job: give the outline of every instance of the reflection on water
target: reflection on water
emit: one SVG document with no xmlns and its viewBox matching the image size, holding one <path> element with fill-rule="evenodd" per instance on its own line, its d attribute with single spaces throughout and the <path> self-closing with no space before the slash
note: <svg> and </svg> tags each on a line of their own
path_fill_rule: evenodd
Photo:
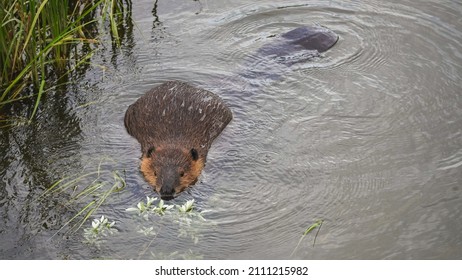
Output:
<svg viewBox="0 0 462 280">
<path fill-rule="evenodd" d="M 94 57 L 92 63 L 101 66 L 87 69 L 77 83 L 49 96 L 34 124 L 1 130 L 0 207 L 0 250 L 2 258 L 178 258 L 182 256 L 224 259 L 257 258 L 285 259 L 289 257 L 305 229 L 320 218 L 325 220 L 313 247 L 313 235 L 308 235 L 292 257 L 307 259 L 462 259 L 461 221 L 462 115 L 461 87 L 462 39 L 460 17 L 462 5 L 453 1 L 429 1 L 417 4 L 410 1 L 285 1 L 279 4 L 272 1 L 145 1 L 136 1 L 130 8 L 122 31 L 122 50 L 106 49 Z M 127 106 L 152 86 L 171 79 L 187 81 L 219 94 L 233 110 L 234 119 L 213 145 L 201 181 L 178 199 L 178 204 L 194 198 L 199 209 L 208 210 L 203 216 L 214 225 L 201 229 L 199 243 L 178 236 L 177 226 L 164 219 L 160 224 L 162 231 L 153 242 L 137 233 L 138 222 L 124 211 L 153 194 L 138 172 L 139 145 L 124 131 L 123 118 Z M 66 197 L 53 197 L 39 202 L 38 196 L 58 178 L 95 168 L 103 157 L 111 158 L 104 168 L 125 171 L 127 188 L 109 199 L 99 212 L 116 221 L 119 233 L 98 249 L 84 244 L 81 231 L 72 235 L 61 232 L 50 238 L 82 205 L 65 205 Z M 262 65 L 282 78 L 275 80 L 269 75 L 263 79 L 240 76 L 257 50 L 277 35 L 299 26 L 313 24 L 329 27 L 341 37 L 337 45 L 321 57 L 282 70 Z M 129 13 L 136 24 L 129 25 Z"/>
</svg>

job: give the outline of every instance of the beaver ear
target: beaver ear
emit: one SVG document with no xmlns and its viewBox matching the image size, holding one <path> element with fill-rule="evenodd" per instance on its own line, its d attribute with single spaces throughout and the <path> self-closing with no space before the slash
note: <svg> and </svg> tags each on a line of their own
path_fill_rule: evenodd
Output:
<svg viewBox="0 0 462 280">
<path fill-rule="evenodd" d="M 147 153 L 147 157 L 151 157 L 153 152 L 155 151 L 155 147 L 152 147 L 148 149 Z"/>
<path fill-rule="evenodd" d="M 191 152 L 191 155 L 194 161 L 198 160 L 199 157 L 198 152 L 196 149 L 192 148 L 190 152 Z"/>
</svg>

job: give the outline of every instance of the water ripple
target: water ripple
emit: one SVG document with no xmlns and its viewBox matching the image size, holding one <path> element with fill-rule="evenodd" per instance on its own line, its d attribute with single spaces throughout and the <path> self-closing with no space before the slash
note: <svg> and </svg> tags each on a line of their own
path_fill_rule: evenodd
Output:
<svg viewBox="0 0 462 280">
<path fill-rule="evenodd" d="M 2 171 L 5 199 L 0 201 L 4 223 L 14 229 L 3 241 L 14 240 L 12 233 L 24 230 L 20 222 L 10 221 L 26 204 L 31 188 L 16 189 L 16 185 L 33 184 L 46 172 L 59 174 L 80 172 L 96 167 L 102 155 L 115 159 L 103 167 L 126 171 L 127 189 L 100 210 L 125 225 L 136 227 L 123 210 L 153 194 L 139 172 L 139 144 L 125 132 L 122 119 L 127 106 L 153 86 L 171 79 L 186 81 L 219 94 L 233 110 L 234 119 L 211 148 L 206 166 L 198 183 L 180 196 L 180 200 L 195 199 L 201 209 L 210 210 L 205 218 L 217 224 L 203 230 L 201 242 L 193 245 L 174 234 L 158 236 L 151 249 L 156 252 L 199 250 L 206 258 L 279 259 L 289 258 L 304 230 L 319 218 L 325 221 L 314 246 L 310 234 L 293 257 L 310 259 L 459 258 L 461 225 L 453 222 L 460 218 L 462 155 L 461 151 L 462 119 L 461 85 L 462 75 L 462 31 L 460 17 L 462 6 L 454 1 L 429 1 L 416 4 L 410 1 L 290 1 L 233 1 L 185 2 L 165 1 L 159 4 L 158 22 L 154 27 L 149 12 L 139 22 L 141 33 L 151 40 L 140 37 L 131 55 L 117 57 L 107 72 L 96 71 L 88 79 L 102 82 L 97 88 L 82 86 L 81 91 L 90 98 L 68 102 L 78 107 L 62 112 L 64 120 L 53 126 L 47 119 L 40 119 L 32 132 L 16 129 L 1 146 L 8 151 L 3 157 L 7 170 Z M 336 46 L 318 58 L 284 68 L 255 55 L 257 50 L 280 34 L 297 26 L 322 25 L 336 32 L 340 38 Z M 108 252 L 112 258 L 137 256 L 139 248 L 148 241 L 122 228 L 120 242 Z M 76 240 L 65 255 L 77 258 L 96 257 Z M 270 72 L 265 78 L 243 74 L 250 66 Z M 152 2 L 147 1 L 138 9 L 143 13 L 152 9 Z M 20 219 L 32 219 L 35 214 L 26 210 Z M 13 162 L 18 154 L 23 155 L 23 163 Z M 167 224 L 164 233 L 174 229 Z M 57 103 L 56 109 L 67 105 Z M 100 64 L 108 65 L 102 58 Z"/>
</svg>

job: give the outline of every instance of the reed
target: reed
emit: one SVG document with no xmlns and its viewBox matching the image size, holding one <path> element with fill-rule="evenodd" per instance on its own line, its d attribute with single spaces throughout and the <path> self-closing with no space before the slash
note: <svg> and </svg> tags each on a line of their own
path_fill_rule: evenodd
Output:
<svg viewBox="0 0 462 280">
<path fill-rule="evenodd" d="M 27 98 L 34 97 L 36 100 L 30 118 L 34 116 L 41 97 L 47 90 L 49 81 L 55 81 L 75 70 L 78 66 L 91 58 L 92 48 L 81 48 L 83 44 L 92 45 L 98 42 L 97 38 L 92 38 L 90 34 L 96 34 L 92 32 L 96 27 L 98 21 L 109 21 L 111 27 L 108 32 L 112 33 L 114 42 L 119 45 L 118 27 L 120 18 L 119 14 L 124 12 L 123 7 L 124 3 L 120 0 L 2 0 L 0 6 L 0 110 L 6 105 Z"/>
<path fill-rule="evenodd" d="M 83 172 L 82 174 L 77 174 L 62 178 L 49 187 L 39 198 L 39 200 L 48 199 L 55 197 L 66 197 L 69 199 L 64 205 L 76 213 L 52 236 L 53 237 L 67 226 L 71 225 L 69 230 L 72 232 L 76 231 L 107 201 L 108 197 L 112 194 L 121 192 L 126 186 L 125 178 L 116 170 L 109 170 L 102 167 L 105 163 L 102 159 L 95 170 Z M 75 205 L 84 205 L 79 210 L 75 210 Z"/>
</svg>

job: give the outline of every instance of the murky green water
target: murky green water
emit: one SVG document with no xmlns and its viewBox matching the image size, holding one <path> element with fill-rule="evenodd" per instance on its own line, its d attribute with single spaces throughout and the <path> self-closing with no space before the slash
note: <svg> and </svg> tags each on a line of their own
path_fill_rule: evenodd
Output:
<svg viewBox="0 0 462 280">
<path fill-rule="evenodd" d="M 92 59 L 93 64 L 76 83 L 47 96 L 34 124 L 0 130 L 0 255 L 2 259 L 184 258 L 231 259 L 462 259 L 462 20 L 462 5 L 456 1 L 228 1 L 159 1 L 157 5 L 147 1 L 134 1 L 132 15 L 136 25 L 126 30 L 122 49 L 114 51 L 109 46 Z M 127 106 L 152 87 L 166 80 L 186 81 L 219 94 L 233 110 L 234 119 L 213 145 L 200 183 L 174 201 L 180 204 L 193 197 L 208 222 L 183 229 L 169 217 L 146 221 L 124 211 L 153 194 L 138 171 L 139 144 L 124 131 L 123 118 Z M 119 170 L 128 184 L 124 190 L 111 196 L 92 218 L 104 215 L 115 221 L 118 232 L 98 247 L 84 243 L 83 228 L 73 234 L 58 230 L 90 200 L 66 205 L 70 193 L 38 199 L 44 190 L 60 178 L 97 169 L 100 161 L 104 170 Z M 324 25 L 340 35 L 339 43 L 321 58 L 275 71 L 284 73 L 280 80 L 251 79 L 234 82 L 230 78 L 245 70 L 250 56 L 273 35 L 282 33 L 300 25 Z M 325 220 L 312 247 L 315 231 L 307 235 L 295 253 L 291 255 L 305 229 L 319 219 Z M 144 227 L 154 227 L 158 233 L 155 238 L 137 232 Z"/>
</svg>

